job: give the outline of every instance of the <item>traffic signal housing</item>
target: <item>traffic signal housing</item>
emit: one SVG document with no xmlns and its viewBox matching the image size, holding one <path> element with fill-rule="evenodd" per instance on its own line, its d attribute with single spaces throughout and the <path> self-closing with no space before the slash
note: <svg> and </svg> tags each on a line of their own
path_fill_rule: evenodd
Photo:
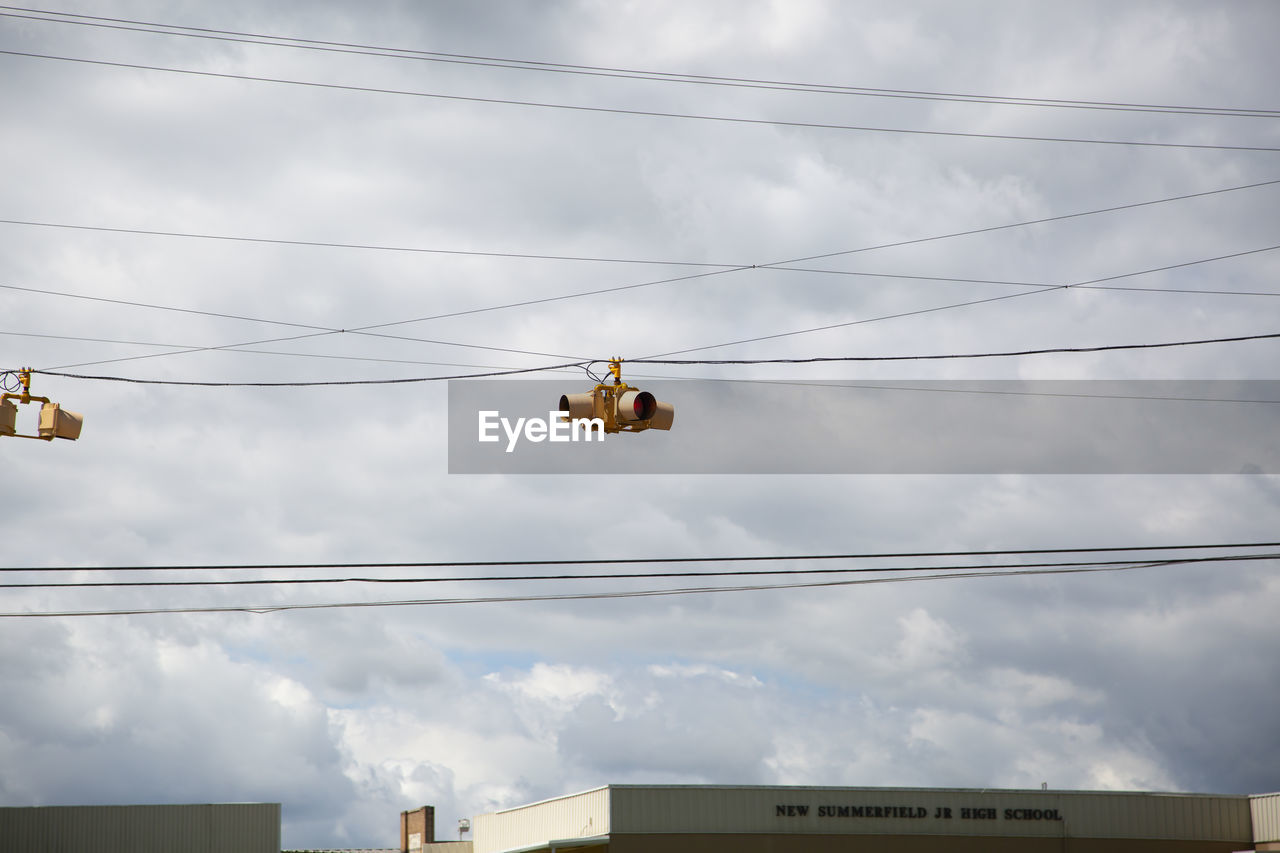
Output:
<svg viewBox="0 0 1280 853">
<path fill-rule="evenodd" d="M 58 438 L 72 440 L 78 439 L 83 425 L 83 416 L 78 413 L 62 409 L 59 403 L 43 403 L 40 414 L 38 433 L 39 437 L 46 439 Z"/>
<path fill-rule="evenodd" d="M 616 414 L 619 422 L 629 424 L 645 424 L 647 428 L 670 430 L 674 417 L 674 408 L 671 404 L 657 401 L 652 393 L 629 388 L 616 396 Z"/>
<path fill-rule="evenodd" d="M 7 399 L 0 399 L 0 436 L 6 435 L 11 436 L 16 434 L 16 425 L 17 407 Z"/>
</svg>

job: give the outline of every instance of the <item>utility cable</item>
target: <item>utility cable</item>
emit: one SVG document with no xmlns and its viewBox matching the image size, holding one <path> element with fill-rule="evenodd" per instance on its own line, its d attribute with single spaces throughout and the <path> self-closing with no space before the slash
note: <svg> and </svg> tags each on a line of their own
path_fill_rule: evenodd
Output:
<svg viewBox="0 0 1280 853">
<path fill-rule="evenodd" d="M 730 270 L 765 268 L 780 268 L 785 265 L 956 238 L 1037 225 L 1272 186 L 1280 184 L 1280 177 L 1251 183 L 1110 206 L 1082 211 L 886 243 L 762 264 L 704 262 L 520 253 L 505 251 L 481 251 L 278 238 L 179 231 L 168 231 L 6 218 L 0 218 L 0 224 L 124 234 L 296 246 L 449 255 L 472 255 L 484 257 L 656 265 L 724 267 Z"/>
<path fill-rule="evenodd" d="M 781 338 L 790 337 L 886 320 L 903 318 L 944 311 L 952 309 L 996 302 L 1049 292 L 1061 291 L 1126 278 L 1178 269 L 1280 249 L 1280 245 L 1261 248 L 1131 272 L 1060 285 L 1049 285 L 1032 290 L 1028 290 L 979 299 L 947 304 L 842 322 L 816 327 L 764 335 L 717 344 L 689 348 L 632 359 L 641 361 Z"/>
<path fill-rule="evenodd" d="M 513 369 L 508 365 L 497 365 L 433 361 L 417 359 L 399 359 L 384 357 L 342 355 L 230 347 L 219 351 L 285 357 L 422 366 L 452 367 L 485 370 L 504 370 Z M 190 350 L 190 345 L 131 340 L 97 338 L 81 336 L 60 335 L 0 330 L 0 336 L 15 336 L 67 341 L 153 347 L 174 350 Z"/>
<path fill-rule="evenodd" d="M 1019 357 L 1038 355 L 1149 349 L 1239 342 L 1280 338 L 1280 332 L 1255 335 L 1150 343 L 1104 345 L 1091 347 L 1063 347 L 996 352 L 881 356 L 840 356 L 797 358 L 720 360 L 666 359 L 658 356 L 625 360 L 630 364 L 643 363 L 673 365 L 739 365 L 784 363 L 793 364 L 836 362 L 868 362 Z M 526 368 L 500 369 L 486 372 L 440 376 L 361 380 L 322 380 L 306 382 L 218 382 L 150 379 L 100 375 L 76 374 L 54 369 L 32 369 L 33 374 L 72 379 L 121 382 L 137 384 L 213 387 L 299 387 L 404 384 L 461 379 L 481 378 L 585 368 L 603 359 L 585 360 Z M 4 373 L 17 372 L 12 368 Z"/>
<path fill-rule="evenodd" d="M 315 387 L 410 384 L 459 379 L 474 379 L 510 376 L 583 367 L 587 362 L 579 361 L 524 368 L 515 368 L 463 374 L 380 379 L 299 381 L 277 382 L 254 381 L 248 382 L 144 379 L 127 377 L 75 374 L 54 370 L 32 369 L 30 373 L 72 379 L 121 382 L 133 384 L 204 387 Z"/>
<path fill-rule="evenodd" d="M 433 315 L 342 330 L 292 323 L 283 324 L 335 333 L 344 332 L 371 334 L 375 330 L 414 323 L 615 292 L 691 280 L 750 269 L 789 269 L 787 265 L 848 255 L 975 235 L 1151 206 L 1276 185 L 1280 178 L 1265 181 L 1034 219 L 887 243 L 763 264 L 713 265 L 726 267 L 717 271 L 656 280 Z M 317 246 L 436 253 L 464 253 L 458 250 L 440 250 L 367 244 L 338 243 L 184 232 L 156 231 L 0 218 L 2 224 L 133 234 L 290 245 Z M 229 349 L 278 342 L 282 339 L 272 339 L 208 348 L 186 348 L 179 352 L 64 365 L 51 369 L 63 369 L 216 349 Z M 503 252 L 482 252 L 487 256 L 569 260 L 591 260 L 629 263 L 690 264 L 686 262 L 645 261 L 599 258 L 572 258 L 560 255 L 532 255 Z M 54 294 L 72 298 L 103 299 L 75 294 L 0 285 L 11 289 Z M 138 303 L 142 307 L 204 314 L 196 310 Z M 465 347 L 470 345 L 410 338 L 395 339 Z M 238 318 L 271 323 L 282 322 L 253 318 Z M 1024 283 L 1033 287 L 1051 288 L 1056 286 Z M 537 354 L 549 357 L 563 357 L 550 354 Z M 1094 286 L 1081 284 L 1081 288 Z M 518 350 L 522 354 L 535 354 Z"/>
<path fill-rule="evenodd" d="M 732 267 L 736 265 L 704 262 L 585 256 L 451 249 L 330 241 L 273 238 L 163 230 L 99 226 L 18 219 L 0 219 L 0 224 L 136 235 L 317 248 L 390 252 L 435 255 L 600 263 L 615 264 L 704 267 Z"/>
<path fill-rule="evenodd" d="M 898 356 L 850 356 L 758 359 L 732 359 L 716 360 L 688 359 L 680 360 L 652 358 L 626 359 L 627 364 L 643 363 L 669 365 L 734 365 L 818 363 L 831 362 L 875 362 L 1007 357 L 1060 353 L 1078 353 L 1163 348 L 1273 339 L 1280 338 L 1280 332 L 1266 334 L 1141 344 L 1105 345 L 1089 347 L 1066 347 L 1011 351 L 959 354 L 906 355 Z"/>
<path fill-rule="evenodd" d="M 214 613 L 236 612 L 263 614 L 289 611 L 471 604 L 628 599 L 736 592 L 847 587 L 864 585 L 959 579 L 1112 572 L 1179 564 L 1179 559 L 1168 559 L 1119 565 L 942 573 L 768 584 L 671 588 L 585 593 L 556 593 L 514 596 L 481 596 L 387 601 L 329 602 L 318 603 L 160 608 L 125 608 L 104 610 L 3 612 L 0 618 L 59 618 L 101 616 Z"/>
<path fill-rule="evenodd" d="M 0 6 L 11 11 L 0 16 L 47 22 L 257 45 L 380 57 L 564 74 L 819 94 L 849 95 L 880 98 L 975 103 L 994 105 L 1114 111 L 1165 113 L 1188 115 L 1271 118 L 1280 117 L 1280 110 L 1149 104 L 1126 102 L 1072 100 L 891 89 L 652 71 L 438 52 L 178 25 L 11 6 Z"/>
<path fill-rule="evenodd" d="M 1043 281 L 1036 282 L 1016 280 L 892 273 L 877 271 L 824 269 L 772 265 L 760 268 L 781 271 L 826 275 L 866 278 L 876 278 L 911 281 L 988 285 L 1031 288 L 1043 288 L 1057 286 Z M 1280 297 L 1280 291 L 1257 291 L 1223 290 L 1204 288 L 1147 288 L 1101 285 L 1075 285 L 1072 289 L 1087 290 L 1230 296 L 1268 297 Z"/>
<path fill-rule="evenodd" d="M 0 289 L 83 300 L 132 307 L 166 311 L 218 318 L 261 323 L 328 332 L 335 330 L 323 326 L 219 312 L 179 307 L 59 291 L 0 283 Z"/>
<path fill-rule="evenodd" d="M 60 365 L 42 369 L 46 372 L 88 366 L 150 359 L 176 355 L 221 351 L 241 351 L 245 348 L 265 344 L 287 342 L 347 333 L 346 329 L 329 329 L 300 335 L 237 342 L 223 345 L 187 347 L 176 351 L 121 357 Z M 405 336 L 380 335 L 375 336 L 420 343 L 551 358 L 573 358 L 570 356 L 506 347 L 501 347 Z M 427 381 L 426 378 L 408 381 Z M 548 365 L 547 370 L 558 369 Z M 365 332 L 354 332 L 358 334 L 373 334 Z M 282 383 L 286 385 L 294 385 L 299 383 Z M 460 377 L 438 377 L 443 378 L 464 378 Z M 375 379 L 371 384 L 379 384 Z"/>
<path fill-rule="evenodd" d="M 420 317 L 372 326 L 361 327 L 360 331 L 364 331 L 527 305 L 542 302 L 556 301 L 679 282 L 750 270 L 771 269 L 790 269 L 789 265 L 837 257 L 982 234 L 1128 210 L 1280 184 L 1280 178 L 1260 182 L 1174 196 L 1028 220 L 892 242 L 762 264 L 741 264 L 714 271 L 648 281 L 633 284 L 561 295 L 539 300 L 531 300 L 488 307 Z M 1028 283 L 1024 286 L 1052 289 L 1059 286 Z M 1094 282 L 1074 285 L 1093 289 Z M 1099 279 L 1098 284 L 1111 279 Z"/>
<path fill-rule="evenodd" d="M 139 587 L 197 587 L 263 585 L 318 585 L 359 583 L 368 584 L 412 584 L 478 582 L 509 582 L 583 580 L 610 580 L 784 576 L 823 574 L 900 573 L 930 571 L 955 571 L 1132 565 L 1133 560 L 1079 561 L 1030 563 L 1026 562 L 967 565 L 896 566 L 828 568 L 775 569 L 714 571 L 650 572 L 471 576 L 449 577 L 379 577 L 269 578 L 199 580 L 162 580 L 39 582 L 0 583 L 0 589 L 134 588 Z M 1280 551 L 1260 554 L 1212 556 L 1148 562 L 1148 565 L 1178 565 L 1208 562 L 1230 562 L 1280 559 Z"/>
<path fill-rule="evenodd" d="M 335 330 L 331 333 L 319 333 L 277 338 L 262 339 L 216 346 L 190 347 L 170 352 L 102 359 L 32 370 L 33 373 L 44 373 L 48 375 L 61 375 L 56 371 L 64 371 L 72 368 L 142 360 L 182 354 L 209 352 L 251 352 L 247 348 L 263 344 L 288 342 L 338 334 L 344 330 Z M 527 350 L 458 343 L 418 338 L 401 337 L 400 340 L 484 350 L 488 351 L 554 358 L 571 358 L 573 357 Z M 409 382 L 432 381 L 437 379 L 466 378 L 470 376 L 441 376 L 404 380 Z M 530 369 L 552 371 L 562 369 L 562 365 L 549 365 Z M 334 384 L 329 382 L 309 383 L 279 383 L 282 387 L 295 386 L 301 384 Z M 370 380 L 354 384 L 381 384 L 383 380 Z M 586 358 L 570 362 L 574 367 L 587 362 Z M 83 376 L 79 378 L 108 379 L 112 377 Z M 234 385 L 238 383 L 211 383 L 218 385 Z M 175 383 L 180 384 L 202 384 L 198 383 Z"/>
<path fill-rule="evenodd" d="M 199 77 L 308 87 L 327 90 L 425 98 L 449 101 L 603 114 L 805 129 L 916 135 L 940 137 L 1003 140 L 1007 141 L 1156 148 L 1169 149 L 1280 153 L 1280 147 L 1271 146 L 1229 145 L 1041 136 L 898 128 L 724 116 L 651 110 L 644 110 L 457 95 L 377 87 L 370 87 L 262 76 L 110 61 L 5 49 L 0 51 L 4 55 L 84 64 L 96 66 L 190 75 Z"/>
<path fill-rule="evenodd" d="M 1087 554 L 1274 548 L 1280 547 L 1280 541 L 1245 542 L 1037 548 L 875 552 L 850 552 L 815 554 L 702 556 L 479 560 L 273 563 L 264 562 L 232 564 L 0 567 L 0 573 L 27 572 L 63 573 L 80 572 L 194 571 L 295 570 L 316 569 L 328 570 L 410 568 L 414 569 L 632 565 L 655 564 L 698 564 L 760 562 L 797 562 L 808 561 L 980 557 L 1019 555 Z"/>
<path fill-rule="evenodd" d="M 9 335 L 109 343 L 120 343 L 169 348 L 169 352 L 60 366 L 66 368 L 209 351 L 259 352 L 245 347 L 268 343 L 276 343 L 344 333 L 363 334 L 365 329 L 339 329 L 322 326 L 148 303 L 12 285 L 0 284 L 0 289 L 4 289 L 158 310 L 316 330 L 316 334 L 261 340 L 237 344 L 203 347 L 131 341 L 113 341 L 105 339 L 5 331 L 0 331 L 0 335 Z M 550 357 L 567 357 L 552 354 L 507 348 L 500 348 L 446 341 L 391 335 L 371 335 L 377 337 L 392 338 L 404 341 Z M 404 363 L 429 364 L 443 364 L 438 362 L 413 361 Z M 448 366 L 480 367 L 476 365 L 451 364 Z M 384 359 L 356 359 L 375 361 L 395 361 Z M 313 357 L 346 358 L 337 356 L 315 356 Z M 289 353 L 269 353 L 284 355 Z"/>
</svg>

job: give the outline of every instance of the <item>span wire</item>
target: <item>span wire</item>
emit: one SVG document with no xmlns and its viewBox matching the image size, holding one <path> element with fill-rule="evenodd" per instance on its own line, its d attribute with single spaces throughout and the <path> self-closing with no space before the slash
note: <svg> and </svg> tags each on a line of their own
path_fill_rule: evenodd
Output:
<svg viewBox="0 0 1280 853">
<path fill-rule="evenodd" d="M 48 572 L 57 573 L 99 571 L 213 571 L 330 569 L 443 568 L 477 568 L 555 566 L 614 565 L 763 562 L 790 562 L 826 560 L 982 557 L 1017 555 L 1094 554 L 1158 551 L 1232 550 L 1280 547 L 1280 541 L 1245 542 L 1033 548 L 922 551 L 846 552 L 819 554 L 746 555 L 520 559 L 356 562 L 253 563 L 225 564 L 16 567 L 0 567 L 0 572 Z"/>
<path fill-rule="evenodd" d="M 615 580 L 816 575 L 919 572 L 924 571 L 965 571 L 1096 566 L 1120 566 L 1132 564 L 1133 560 L 1107 561 L 1025 562 L 967 565 L 893 566 L 705 571 L 598 573 L 429 577 L 237 578 L 233 579 L 36 582 L 0 583 L 0 589 L 134 588 L 139 587 L 197 587 L 265 585 L 393 584 L 461 583 L 466 582 L 516 582 L 582 580 Z M 1258 554 L 1213 556 L 1154 561 L 1148 565 L 1178 565 L 1208 562 L 1227 562 L 1280 559 L 1280 552 Z"/>
<path fill-rule="evenodd" d="M 1072 567 L 927 574 L 767 584 L 648 589 L 627 591 L 488 596 L 380 601 L 357 601 L 259 605 L 115 609 L 105 610 L 0 612 L 0 618 L 57 618 L 103 616 L 216 613 L 234 612 L 264 614 L 290 611 L 474 604 L 631 599 L 736 592 L 829 588 L 941 580 L 1114 572 L 1179 564 L 1177 559 L 1153 561 L 1143 561 L 1117 566 Z"/>
</svg>

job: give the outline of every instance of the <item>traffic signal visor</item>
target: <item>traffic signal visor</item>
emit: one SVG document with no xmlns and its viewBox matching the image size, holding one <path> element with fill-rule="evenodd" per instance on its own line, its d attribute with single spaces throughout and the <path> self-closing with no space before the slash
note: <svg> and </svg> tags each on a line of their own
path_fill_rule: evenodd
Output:
<svg viewBox="0 0 1280 853">
<path fill-rule="evenodd" d="M 674 406 L 669 403 L 658 401 L 655 404 L 655 408 L 649 424 L 650 428 L 662 430 L 671 430 L 674 419 Z"/>
<path fill-rule="evenodd" d="M 576 420 L 589 419 L 600 417 L 600 413 L 596 412 L 596 395 L 592 393 L 563 394 L 559 403 L 559 411 L 563 413 L 560 419 L 563 422 L 571 422 Z"/>
</svg>

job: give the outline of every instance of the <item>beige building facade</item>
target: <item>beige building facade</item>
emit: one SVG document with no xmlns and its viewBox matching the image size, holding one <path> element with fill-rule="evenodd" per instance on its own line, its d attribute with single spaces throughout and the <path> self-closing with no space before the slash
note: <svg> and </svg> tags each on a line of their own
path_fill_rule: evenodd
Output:
<svg viewBox="0 0 1280 853">
<path fill-rule="evenodd" d="M 1280 851 L 1280 794 L 1254 796 L 1036 790 L 798 787 L 613 785 L 474 818 L 473 853 L 652 853 L 833 853 L 837 851 L 999 853 L 1232 853 L 1236 851 Z"/>
</svg>

